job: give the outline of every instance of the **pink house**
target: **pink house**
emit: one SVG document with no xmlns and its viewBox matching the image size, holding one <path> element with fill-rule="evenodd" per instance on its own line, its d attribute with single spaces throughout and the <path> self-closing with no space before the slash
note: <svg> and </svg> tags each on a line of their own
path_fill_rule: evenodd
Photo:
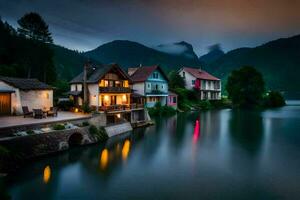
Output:
<svg viewBox="0 0 300 200">
<path fill-rule="evenodd" d="M 173 107 L 175 109 L 177 109 L 178 96 L 177 94 L 170 91 L 168 93 L 167 101 L 167 105 Z"/>
</svg>

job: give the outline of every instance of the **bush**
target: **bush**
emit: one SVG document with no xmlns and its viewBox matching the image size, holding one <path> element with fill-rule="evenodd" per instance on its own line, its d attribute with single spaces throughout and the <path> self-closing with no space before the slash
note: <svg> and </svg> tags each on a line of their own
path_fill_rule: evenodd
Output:
<svg viewBox="0 0 300 200">
<path fill-rule="evenodd" d="M 34 131 L 32 130 L 28 130 L 25 132 L 29 135 L 34 134 Z"/>
<path fill-rule="evenodd" d="M 65 125 L 61 124 L 56 124 L 52 127 L 54 131 L 55 130 L 64 130 L 65 129 Z"/>
<path fill-rule="evenodd" d="M 201 101 L 199 101 L 196 105 L 196 107 L 203 110 L 207 110 L 212 108 L 212 106 L 210 102 L 211 101 L 205 100 Z"/>
<path fill-rule="evenodd" d="M 85 121 L 82 123 L 82 127 L 89 126 L 89 122 Z"/>
<path fill-rule="evenodd" d="M 161 106 L 160 102 L 159 102 L 152 108 L 148 108 L 148 112 L 150 116 L 160 116 L 160 115 L 164 116 L 168 116 L 176 114 L 176 110 L 172 107 L 166 106 Z"/>
<path fill-rule="evenodd" d="M 285 100 L 281 93 L 276 91 L 272 91 L 268 93 L 264 98 L 264 106 L 269 108 L 280 107 L 286 105 Z"/>
<path fill-rule="evenodd" d="M 89 133 L 98 141 L 103 142 L 107 140 L 108 138 L 108 136 L 104 128 L 105 127 L 101 127 L 98 129 L 97 127 L 93 125 L 92 124 L 89 128 Z"/>
<path fill-rule="evenodd" d="M 57 106 L 59 106 L 57 107 L 64 111 L 70 111 L 73 106 L 74 108 L 74 101 L 70 100 L 66 101 L 62 101 L 58 102 Z"/>
<path fill-rule="evenodd" d="M 85 113 L 90 113 L 91 111 L 91 109 L 88 103 L 89 102 L 84 102 L 82 106 L 81 107 L 82 111 Z"/>
</svg>

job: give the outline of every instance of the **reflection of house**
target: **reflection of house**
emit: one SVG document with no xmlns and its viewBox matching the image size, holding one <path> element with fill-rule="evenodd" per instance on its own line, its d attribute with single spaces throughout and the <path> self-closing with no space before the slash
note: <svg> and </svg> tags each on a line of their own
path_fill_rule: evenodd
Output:
<svg viewBox="0 0 300 200">
<path fill-rule="evenodd" d="M 135 104 L 131 104 L 130 100 L 131 92 L 131 80 L 127 74 L 116 64 L 112 64 L 110 65 L 105 65 L 97 67 L 88 66 L 85 71 L 80 74 L 76 77 L 70 82 L 71 90 L 69 93 L 70 94 L 70 98 L 74 100 L 76 106 L 80 106 L 83 104 L 84 94 L 84 75 L 86 71 L 86 77 L 87 99 L 90 107 L 94 110 L 99 111 L 106 114 L 107 118 L 107 122 L 115 123 L 124 119 L 131 122 L 134 117 L 137 120 L 144 119 L 144 111 L 131 115 L 131 110 L 143 110 L 143 106 Z"/>
<path fill-rule="evenodd" d="M 14 113 L 12 114 L 22 114 L 22 106 L 27 106 L 31 111 L 33 108 L 38 109 L 48 109 L 53 106 L 53 88 L 50 86 L 35 79 L 26 79 L 18 78 L 4 77 L 0 76 L 0 114 L 2 115 Z"/>
<path fill-rule="evenodd" d="M 144 97 L 145 99 L 145 103 L 147 107 L 153 107 L 157 102 L 161 102 L 162 105 L 166 105 L 168 94 L 168 81 L 167 77 L 160 67 L 156 65 L 157 66 L 149 66 L 147 67 L 143 66 L 135 68 L 130 68 L 128 69 L 128 73 L 133 82 L 133 92 Z"/>
<path fill-rule="evenodd" d="M 206 99 L 211 100 L 216 100 L 221 99 L 221 83 L 220 79 L 215 77 L 203 70 L 194 68 L 184 67 L 179 70 L 179 75 L 183 77 L 185 81 L 185 87 L 188 89 L 195 89 L 199 91 L 201 96 L 202 100 Z"/>
<path fill-rule="evenodd" d="M 167 105 L 174 108 L 175 109 L 177 109 L 178 97 L 176 93 L 170 91 L 168 92 Z"/>
</svg>

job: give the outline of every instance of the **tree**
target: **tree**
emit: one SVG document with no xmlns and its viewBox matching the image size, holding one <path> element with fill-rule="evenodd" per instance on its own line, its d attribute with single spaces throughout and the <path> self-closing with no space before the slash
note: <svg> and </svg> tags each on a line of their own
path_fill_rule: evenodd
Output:
<svg viewBox="0 0 300 200">
<path fill-rule="evenodd" d="M 270 91 L 264 98 L 264 106 L 267 107 L 275 108 L 276 107 L 280 107 L 286 105 L 285 100 L 283 96 L 280 92 L 274 91 Z"/>
<path fill-rule="evenodd" d="M 263 95 L 265 90 L 265 85 L 262 74 L 259 72 L 254 68 L 249 66 L 245 66 L 237 70 L 233 70 L 229 76 L 227 82 L 226 89 L 228 93 L 229 97 L 232 101 L 233 105 L 240 107 L 254 107 L 258 105 L 262 102 Z"/>
<path fill-rule="evenodd" d="M 23 17 L 18 20 L 18 23 L 20 27 L 18 29 L 19 34 L 28 38 L 36 40 L 47 43 L 53 43 L 53 40 L 51 34 L 48 29 L 48 26 L 42 18 L 38 13 L 31 12 L 26 14 Z"/>
<path fill-rule="evenodd" d="M 184 88 L 185 86 L 185 82 L 183 78 L 175 71 L 171 71 L 168 76 L 169 80 L 169 86 L 171 89 L 180 88 Z"/>
</svg>

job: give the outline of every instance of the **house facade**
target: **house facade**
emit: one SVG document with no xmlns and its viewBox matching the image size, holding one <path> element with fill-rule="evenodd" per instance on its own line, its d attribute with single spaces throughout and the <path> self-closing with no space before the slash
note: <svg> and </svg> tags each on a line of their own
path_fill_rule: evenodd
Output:
<svg viewBox="0 0 300 200">
<path fill-rule="evenodd" d="M 86 70 L 70 81 L 70 90 L 69 94 L 71 99 L 74 100 L 75 105 L 79 107 L 83 105 L 84 99 L 84 91 L 86 87 L 87 100 L 88 104 L 92 109 L 106 114 L 107 118 L 106 120 L 114 123 L 120 121 L 124 119 L 131 121 L 132 115 L 132 110 L 136 110 L 140 108 L 143 110 L 143 106 L 131 103 L 130 101 L 132 92 L 132 82 L 129 76 L 116 64 L 109 65 L 104 65 L 95 67 L 89 66 Z M 139 113 L 134 116 L 139 116 L 143 117 L 143 113 Z"/>
<path fill-rule="evenodd" d="M 0 76 L 0 115 L 18 114 L 18 115 L 23 113 L 22 106 L 28 106 L 29 110 L 36 109 L 44 109 L 49 110 L 53 105 L 53 88 L 45 83 L 41 82 L 36 79 L 27 79 L 7 77 Z"/>
<path fill-rule="evenodd" d="M 167 103 L 168 91 L 168 81 L 167 77 L 161 68 L 157 65 L 153 66 L 142 66 L 135 68 L 130 68 L 128 69 L 128 73 L 133 83 L 133 92 L 143 97 L 144 97 L 145 101 L 145 103 L 144 101 L 146 107 L 152 107 L 158 102 L 162 103 L 160 104 L 162 105 L 166 105 Z"/>
<path fill-rule="evenodd" d="M 167 106 L 174 107 L 172 108 L 177 109 L 178 105 L 177 107 L 178 101 L 178 95 L 176 93 L 169 91 L 168 93 L 167 102 Z"/>
<path fill-rule="evenodd" d="M 185 84 L 186 89 L 192 90 L 193 89 L 194 89 L 200 92 L 199 93 L 201 100 L 220 100 L 221 98 L 221 80 L 218 78 L 201 69 L 186 67 L 182 67 L 178 72 L 181 77 L 183 77 Z"/>
</svg>

